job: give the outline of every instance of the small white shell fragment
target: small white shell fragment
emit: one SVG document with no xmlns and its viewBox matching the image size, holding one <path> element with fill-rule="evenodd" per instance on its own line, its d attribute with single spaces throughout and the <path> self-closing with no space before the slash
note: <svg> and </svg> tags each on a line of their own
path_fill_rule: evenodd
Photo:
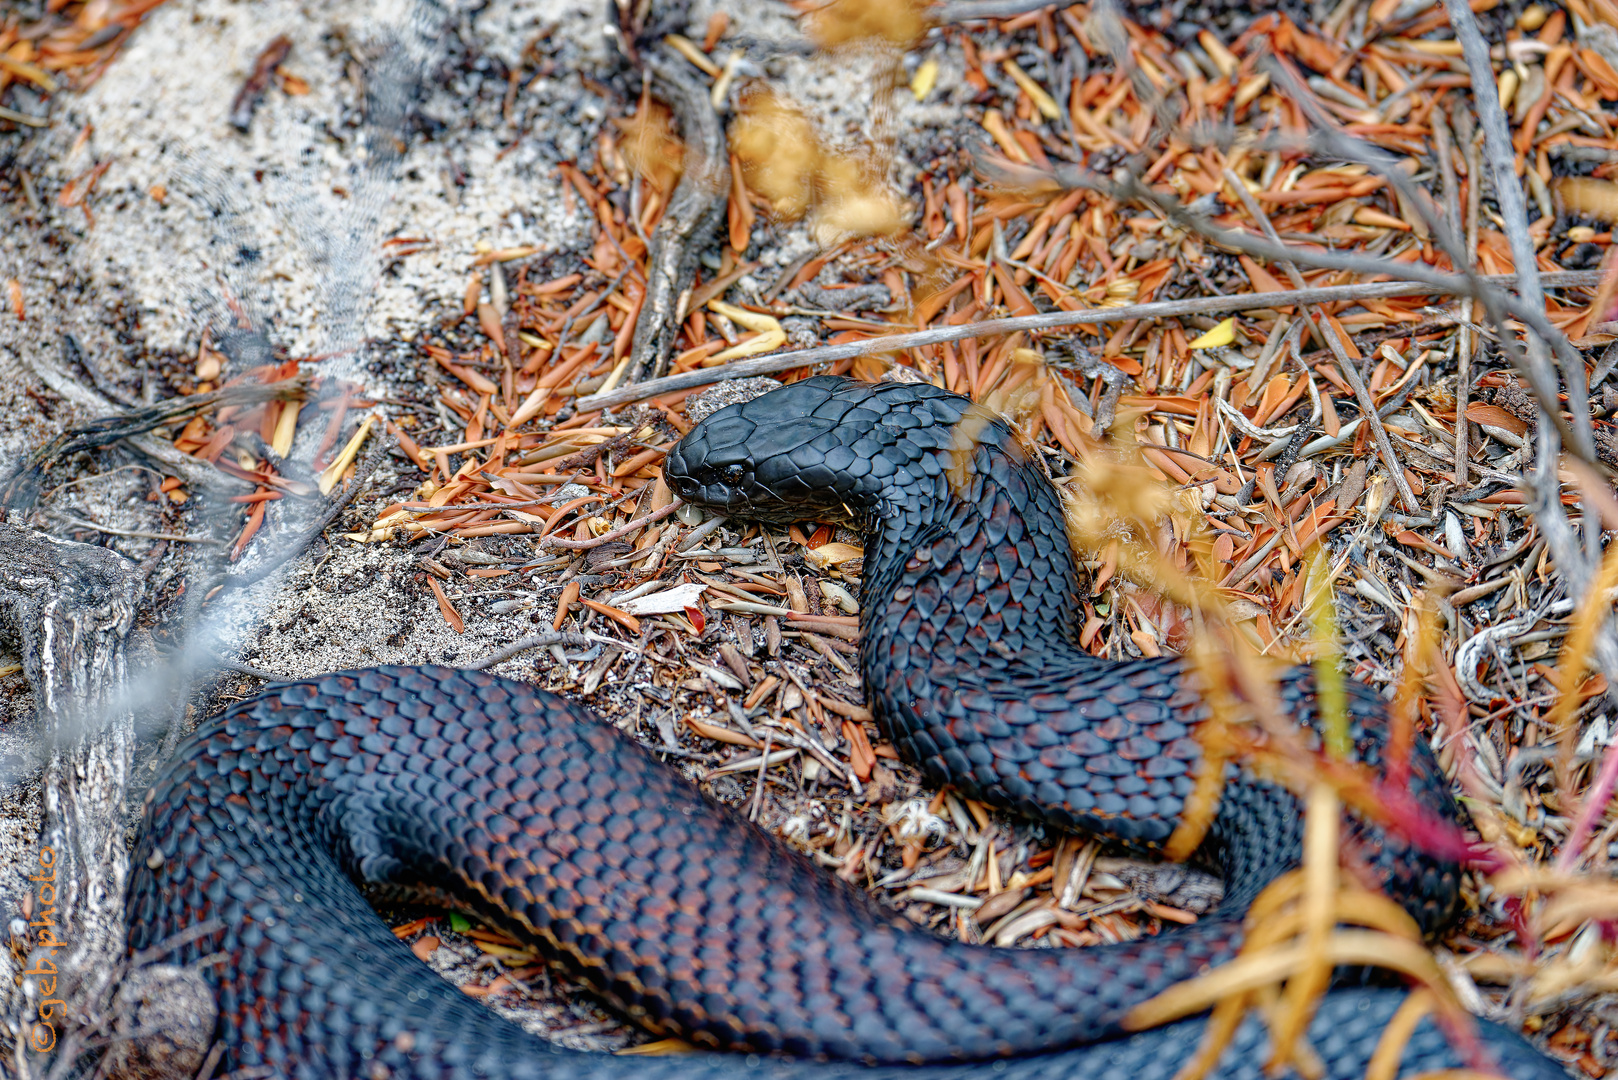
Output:
<svg viewBox="0 0 1618 1080">
<path fill-rule="evenodd" d="M 818 583 L 821 592 L 826 601 L 838 607 L 847 614 L 853 615 L 859 613 L 859 604 L 846 588 L 835 582 L 823 580 Z"/>
<path fill-rule="evenodd" d="M 1576 751 L 1576 757 L 1585 760 L 1595 757 L 1597 747 L 1605 746 L 1610 742 L 1608 726 L 1605 716 L 1597 715 L 1582 737 Z"/>
<path fill-rule="evenodd" d="M 706 678 L 722 688 L 733 691 L 740 691 L 744 689 L 742 685 L 733 675 L 728 672 L 713 666 L 693 662 L 692 667 Z"/>
<path fill-rule="evenodd" d="M 687 583 L 626 601 L 619 605 L 621 609 L 635 616 L 677 613 L 682 612 L 686 607 L 695 605 L 707 586 L 700 583 Z"/>
</svg>

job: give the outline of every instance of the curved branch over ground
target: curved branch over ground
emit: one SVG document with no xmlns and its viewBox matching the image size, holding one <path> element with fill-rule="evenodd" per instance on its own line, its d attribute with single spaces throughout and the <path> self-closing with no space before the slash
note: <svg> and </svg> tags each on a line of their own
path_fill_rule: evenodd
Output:
<svg viewBox="0 0 1618 1080">
<path fill-rule="evenodd" d="M 1586 370 L 1582 355 L 1568 356 L 1565 336 L 1555 332 L 1545 336 L 1527 335 L 1528 366 L 1544 372 L 1552 367 L 1545 355 L 1545 342 L 1560 345 L 1570 412 L 1574 418 L 1571 432 L 1561 420 L 1554 374 L 1547 390 L 1534 386 L 1539 412 L 1533 473 L 1524 479 L 1534 516 L 1571 597 L 1596 579 L 1601 524 L 1599 509 L 1587 494 L 1583 509 L 1583 541 L 1561 502 L 1560 462 L 1562 446 L 1585 463 L 1593 465 L 1594 447 Z M 1513 167 L 1515 151 L 1495 83 L 1487 45 L 1466 0 L 1444 0 L 1471 75 L 1473 94 L 1492 168 L 1495 195 L 1512 253 L 1521 301 L 1543 312 L 1544 295 L 1532 240 L 1529 236 L 1525 201 Z M 1592 666 L 1605 677 L 1610 687 L 1618 685 L 1618 639 L 1608 618 L 1603 618 L 1591 644 Z M 1607 753 L 1618 754 L 1618 742 Z M 1559 767 L 1567 768 L 1566 754 Z"/>
<path fill-rule="evenodd" d="M 1050 173 L 1062 185 L 1095 190 L 1121 201 L 1142 203 L 1159 211 L 1178 227 L 1193 231 L 1216 244 L 1273 263 L 1288 261 L 1316 268 L 1371 274 L 1394 274 L 1453 295 L 1471 297 L 1483 303 L 1498 323 L 1508 316 L 1521 321 L 1539 340 L 1560 343 L 1558 353 L 1573 349 L 1545 317 L 1542 291 L 1537 302 L 1491 286 L 1490 281 L 1472 272 L 1450 273 L 1415 264 L 1396 263 L 1379 257 L 1332 251 L 1318 251 L 1294 245 L 1278 244 L 1246 232 L 1222 228 L 1173 197 L 1153 190 L 1131 175 L 1115 182 L 1070 165 Z M 1543 353 L 1524 352 L 1513 347 L 1514 335 L 1502 334 L 1503 351 L 1540 399 L 1554 398 L 1558 392 L 1555 372 Z M 1552 410 L 1547 417 L 1581 459 L 1599 468 L 1591 440 L 1581 440 L 1558 410 Z M 1499 280 L 1501 284 L 1516 282 L 1513 277 Z M 1589 453 L 1579 452 L 1582 445 L 1589 445 Z"/>
<path fill-rule="evenodd" d="M 133 410 L 121 411 L 64 432 L 38 450 L 0 486 L 0 510 L 20 511 L 31 507 L 37 495 L 39 477 L 51 463 L 72 454 L 104 446 L 218 407 L 229 406 L 246 406 L 269 400 L 300 401 L 308 394 L 308 376 L 299 376 L 273 383 L 245 382 L 210 392 L 175 398 Z"/>
<path fill-rule="evenodd" d="M 1515 192 L 1515 215 L 1505 207 L 1511 196 L 1501 203 L 1502 218 L 1515 265 L 1521 267 L 1525 249 L 1530 268 L 1507 279 L 1518 286 L 1519 297 L 1487 286 L 1473 264 L 1476 243 L 1464 242 L 1427 193 L 1402 170 L 1400 160 L 1374 144 L 1342 132 L 1319 108 L 1308 105 L 1312 97 L 1295 71 L 1284 61 L 1275 57 L 1267 66 L 1281 87 L 1288 88 L 1318 129 L 1308 140 L 1325 153 L 1372 166 L 1421 217 L 1448 258 L 1473 285 L 1472 299 L 1483 304 L 1490 320 L 1501 325 L 1508 315 L 1522 320 L 1532 330 L 1526 350 L 1510 334 L 1501 337 L 1501 350 L 1542 400 L 1556 391 L 1557 375 L 1544 346 L 1556 351 L 1569 387 L 1570 427 L 1554 409 L 1548 416 L 1563 436 L 1587 462 L 1594 459 L 1593 433 L 1588 414 L 1588 388 L 1582 355 L 1543 316 L 1545 295 L 1527 230 L 1526 211 L 1514 172 L 1507 170 L 1507 186 Z M 1482 76 L 1503 126 L 1504 118 L 1484 51 Z M 1488 114 L 1487 102 L 1479 100 L 1479 111 Z M 1514 153 L 1507 135 L 1505 153 Z M 1491 142 L 1491 158 L 1501 151 Z"/>
</svg>

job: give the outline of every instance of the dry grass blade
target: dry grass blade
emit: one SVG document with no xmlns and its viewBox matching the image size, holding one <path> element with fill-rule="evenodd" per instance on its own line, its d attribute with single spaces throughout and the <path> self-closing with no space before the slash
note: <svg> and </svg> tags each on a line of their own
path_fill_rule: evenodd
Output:
<svg viewBox="0 0 1618 1080">
<path fill-rule="evenodd" d="M 1545 724 L 1560 745 L 1556 763 L 1559 788 L 1571 796 L 1574 788 L 1570 774 L 1579 733 L 1572 716 L 1585 699 L 1581 687 L 1597 635 L 1612 615 L 1612 594 L 1618 587 L 1618 543 L 1606 551 L 1597 574 L 1578 605 L 1571 630 L 1565 642 L 1555 681 L 1560 691 Z M 1596 816 L 1604 812 L 1618 776 L 1618 741 L 1609 747 L 1597 780 L 1587 795 L 1557 863 L 1558 869 L 1569 870 L 1581 860 L 1583 846 Z"/>
<path fill-rule="evenodd" d="M 1334 929 L 1333 898 L 1338 889 L 1338 848 L 1341 808 L 1335 792 L 1322 783 L 1310 790 L 1306 811 L 1304 874 L 1306 879 L 1303 906 L 1304 937 L 1302 944 L 1311 961 L 1288 981 L 1273 1027 L 1271 1068 L 1280 1069 L 1296 1058 L 1296 1044 L 1307 1029 L 1319 996 L 1326 991 L 1333 967 L 1327 957 L 1327 943 Z"/>
<path fill-rule="evenodd" d="M 1281 984 L 1323 962 L 1333 966 L 1361 965 L 1385 967 L 1431 986 L 1445 986 L 1443 974 L 1421 942 L 1405 940 L 1383 932 L 1338 929 L 1327 936 L 1322 949 L 1299 943 L 1251 952 L 1213 972 L 1179 985 L 1131 1011 L 1126 1018 L 1127 1030 L 1144 1030 L 1201 1012 L 1230 997 Z M 1340 921 L 1346 914 L 1340 909 L 1335 914 Z M 1457 1016 L 1465 1015 L 1456 1004 Z"/>
</svg>

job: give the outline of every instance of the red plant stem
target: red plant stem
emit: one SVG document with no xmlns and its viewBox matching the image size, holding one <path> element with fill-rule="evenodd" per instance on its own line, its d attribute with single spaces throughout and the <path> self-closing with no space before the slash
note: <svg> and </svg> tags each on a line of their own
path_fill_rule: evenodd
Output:
<svg viewBox="0 0 1618 1080">
<path fill-rule="evenodd" d="M 1574 826 L 1557 860 L 1556 869 L 1563 873 L 1572 871 L 1579 861 L 1582 850 L 1595 822 L 1611 799 L 1615 785 L 1618 781 L 1618 739 L 1607 746 L 1598 775 L 1580 807 Z"/>
</svg>

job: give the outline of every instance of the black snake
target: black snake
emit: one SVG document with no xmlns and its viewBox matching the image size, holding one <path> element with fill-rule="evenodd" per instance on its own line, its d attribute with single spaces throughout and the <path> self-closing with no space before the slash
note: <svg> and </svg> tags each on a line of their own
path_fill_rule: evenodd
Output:
<svg viewBox="0 0 1618 1080">
<path fill-rule="evenodd" d="M 149 795 L 127 901 L 132 952 L 215 918 L 224 928 L 170 950 L 177 964 L 222 952 L 229 962 L 211 969 L 227 1071 L 259 1066 L 287 1076 L 444 1077 L 911 1077 L 986 1075 L 1167 1080 L 1197 1046 L 1201 1020 L 1127 1035 L 1123 1017 L 1144 999 L 1235 955 L 1247 903 L 1300 853 L 1299 806 L 1278 786 L 1233 772 L 1203 853 L 1226 874 L 1224 905 L 1187 928 L 1091 949 L 995 949 L 950 942 L 920 929 L 719 808 L 652 756 L 577 705 L 523 684 L 476 672 L 426 667 L 359 670 L 274 686 L 202 725 Z M 1077 646 L 1076 574 L 1058 495 L 1008 427 L 962 398 L 933 387 L 814 378 L 712 415 L 668 454 L 664 475 L 683 499 L 730 513 L 778 521 L 852 519 L 866 531 L 861 660 L 870 701 L 886 733 L 935 782 L 1057 826 L 1102 834 L 1139 849 L 1162 845 L 1181 816 L 1202 754 L 1195 730 L 1206 714 L 1188 672 L 1177 660 L 1101 661 Z M 378 919 L 352 881 L 376 884 L 465 909 L 537 947 L 560 968 L 646 1028 L 702 1047 L 698 1055 L 629 1059 L 567 1051 L 523 1032 L 431 976 Z M 1327 994 L 1309 1034 L 1329 1077 L 1360 1077 L 1402 992 L 1357 987 Z M 1388 887 L 1428 927 L 1443 923 L 1456 908 L 1456 869 L 1364 824 L 1349 831 Z M 1561 1070 L 1509 1031 L 1482 1023 L 1483 1053 L 1510 1077 L 1560 1077 Z M 1463 1063 L 1431 1021 L 1422 1021 L 1406 1049 L 1401 1076 Z M 1265 1058 L 1262 1031 L 1249 1020 L 1216 1075 L 1258 1079 Z M 1418 745 L 1410 770 L 1413 794 L 1436 813 L 1454 813 L 1432 754 Z M 1374 764 L 1381 744 L 1378 698 L 1352 687 L 1357 751 Z M 1283 702 L 1304 725 L 1313 721 L 1313 684 L 1300 673 L 1282 681 Z"/>
</svg>

